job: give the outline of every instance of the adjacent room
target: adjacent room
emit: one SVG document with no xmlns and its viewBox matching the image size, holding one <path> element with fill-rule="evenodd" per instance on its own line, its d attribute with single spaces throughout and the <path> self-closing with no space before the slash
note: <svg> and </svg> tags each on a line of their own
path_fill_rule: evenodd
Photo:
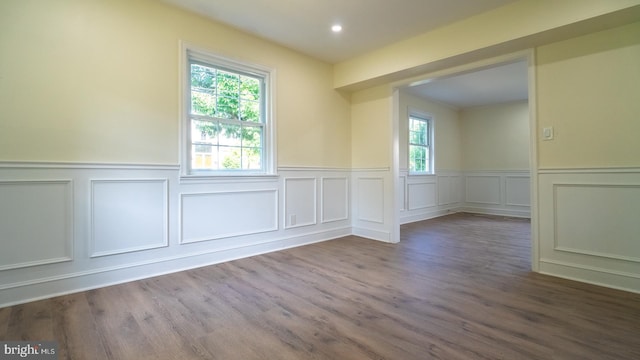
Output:
<svg viewBox="0 0 640 360">
<path fill-rule="evenodd" d="M 119 0 L 1 0 L 0 5 L 0 341 L 6 351 L 52 350 L 62 359 L 640 359 L 640 223 L 640 100 L 640 0 L 405 0 L 301 1 Z"/>
</svg>

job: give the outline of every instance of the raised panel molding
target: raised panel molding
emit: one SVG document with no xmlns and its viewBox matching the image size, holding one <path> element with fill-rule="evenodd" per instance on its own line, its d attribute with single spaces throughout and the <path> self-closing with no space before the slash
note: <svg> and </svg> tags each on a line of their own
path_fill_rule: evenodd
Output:
<svg viewBox="0 0 640 360">
<path fill-rule="evenodd" d="M 451 177 L 447 176 L 438 176 L 437 184 L 438 200 L 438 205 L 447 205 L 452 203 L 451 194 L 451 188 L 452 186 L 451 181 Z"/>
<path fill-rule="evenodd" d="M 638 216 L 640 212 L 640 168 L 619 169 L 561 169 L 538 171 L 538 182 L 540 271 L 548 274 L 640 293 L 640 243 L 637 238 L 640 233 L 640 224 Z"/>
<path fill-rule="evenodd" d="M 2 242 L 2 248 L 0 252 L 0 270 L 8 270 L 26 267 L 64 262 L 73 260 L 73 180 L 14 180 L 12 181 L 0 181 L 0 238 Z"/>
<path fill-rule="evenodd" d="M 494 170 L 490 171 L 475 171 L 463 173 L 464 183 L 464 200 L 462 204 L 461 210 L 467 212 L 505 216 L 522 217 L 526 218 L 530 217 L 530 192 L 531 192 L 529 171 L 519 170 Z"/>
<path fill-rule="evenodd" d="M 93 179 L 91 183 L 91 212 L 90 216 L 91 236 L 90 257 L 97 257 L 153 249 L 168 246 L 168 231 L 169 226 L 168 215 L 168 179 L 129 179 L 119 180 L 109 179 L 101 180 Z"/>
<path fill-rule="evenodd" d="M 404 175 L 399 176 L 399 177 L 398 202 L 400 206 L 399 205 L 399 209 L 402 213 L 403 212 L 409 209 L 407 207 L 408 205 L 408 201 L 406 188 L 407 186 L 407 177 L 408 176 Z"/>
<path fill-rule="evenodd" d="M 629 185 L 613 184 L 579 183 L 554 183 L 553 188 L 554 250 L 634 262 L 640 262 L 640 245 L 638 238 L 640 231 L 640 223 L 638 215 L 640 214 L 640 184 Z"/>
<path fill-rule="evenodd" d="M 358 220 L 383 224 L 384 222 L 384 178 L 380 177 L 360 177 L 357 179 L 358 187 L 358 200 L 357 204 L 358 208 Z"/>
<path fill-rule="evenodd" d="M 511 206 L 530 206 L 530 176 L 505 176 L 505 204 Z"/>
<path fill-rule="evenodd" d="M 317 223 L 317 216 L 316 212 L 317 206 L 317 182 L 315 177 L 289 177 L 284 179 L 284 202 L 285 206 L 284 213 L 284 229 L 313 225 Z"/>
<path fill-rule="evenodd" d="M 465 201 L 469 203 L 473 203 L 495 205 L 501 205 L 501 191 L 500 176 L 488 175 L 466 175 L 465 180 Z"/>
<path fill-rule="evenodd" d="M 348 220 L 349 218 L 349 185 L 347 177 L 322 177 L 321 180 L 321 218 L 321 222 L 325 223 L 337 221 Z"/>
<path fill-rule="evenodd" d="M 436 183 L 426 182 L 428 183 L 409 183 L 407 187 L 408 197 L 408 210 L 414 210 L 427 208 L 436 206 L 436 197 L 437 187 Z"/>
<path fill-rule="evenodd" d="M 260 233 L 278 230 L 278 190 L 274 189 L 250 190 L 194 193 L 184 193 L 180 195 L 180 243 L 184 244 Z"/>
<path fill-rule="evenodd" d="M 450 178 L 449 176 L 450 182 L 450 204 L 457 204 L 461 202 L 462 200 L 462 195 L 463 191 L 461 183 L 461 176 L 451 176 Z"/>
</svg>

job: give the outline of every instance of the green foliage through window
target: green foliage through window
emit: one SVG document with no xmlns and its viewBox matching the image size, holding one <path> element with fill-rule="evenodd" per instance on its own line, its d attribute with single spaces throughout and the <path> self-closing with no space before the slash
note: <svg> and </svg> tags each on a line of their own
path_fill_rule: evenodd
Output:
<svg viewBox="0 0 640 360">
<path fill-rule="evenodd" d="M 237 72 L 198 62 L 192 61 L 189 66 L 190 74 L 190 106 L 191 170 L 263 170 L 264 121 L 263 106 L 264 99 L 263 88 L 264 79 L 258 76 Z"/>
<path fill-rule="evenodd" d="M 409 118 L 409 171 L 416 173 L 432 173 L 431 164 L 432 145 L 431 143 L 432 135 L 431 120 L 426 118 L 411 116 Z"/>
</svg>

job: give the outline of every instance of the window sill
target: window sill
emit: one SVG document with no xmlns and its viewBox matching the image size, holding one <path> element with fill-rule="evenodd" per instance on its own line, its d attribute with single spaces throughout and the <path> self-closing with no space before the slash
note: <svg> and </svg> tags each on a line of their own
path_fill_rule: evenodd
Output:
<svg viewBox="0 0 640 360">
<path fill-rule="evenodd" d="M 245 175 L 231 174 L 219 174 L 213 175 L 196 174 L 192 175 L 180 175 L 180 183 L 183 184 L 217 183 L 238 182 L 258 182 L 263 181 L 267 182 L 272 181 L 277 181 L 279 177 L 277 174 L 249 174 Z"/>
<path fill-rule="evenodd" d="M 411 177 L 434 177 L 437 175 L 434 173 L 428 173 L 412 172 L 408 172 L 408 176 Z"/>
</svg>

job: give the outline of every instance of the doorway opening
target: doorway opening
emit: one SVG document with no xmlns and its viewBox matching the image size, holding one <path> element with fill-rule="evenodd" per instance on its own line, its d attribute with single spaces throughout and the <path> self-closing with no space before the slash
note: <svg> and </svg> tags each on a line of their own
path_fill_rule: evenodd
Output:
<svg viewBox="0 0 640 360">
<path fill-rule="evenodd" d="M 393 164 L 396 194 L 396 224 L 399 237 L 400 225 L 457 212 L 525 218 L 531 218 L 531 262 L 533 271 L 537 271 L 538 248 L 537 244 L 536 189 L 536 134 L 533 50 L 478 62 L 417 77 L 396 85 L 394 93 L 394 149 Z M 411 172 L 409 145 L 413 135 L 408 127 L 410 114 L 416 112 L 429 116 L 433 122 L 433 172 L 422 174 Z"/>
</svg>

